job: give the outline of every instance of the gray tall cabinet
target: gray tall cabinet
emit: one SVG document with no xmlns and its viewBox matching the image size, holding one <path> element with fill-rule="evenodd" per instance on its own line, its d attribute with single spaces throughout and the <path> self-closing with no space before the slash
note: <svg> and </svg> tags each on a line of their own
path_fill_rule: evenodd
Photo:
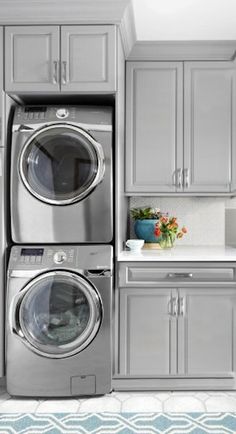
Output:
<svg viewBox="0 0 236 434">
<path fill-rule="evenodd" d="M 161 62 L 152 61 L 138 62 L 127 62 L 126 125 L 126 177 L 125 190 L 127 194 L 183 193 L 187 194 L 200 193 L 229 193 L 235 191 L 236 183 L 235 175 L 236 157 L 236 61 L 218 62 Z"/>
<path fill-rule="evenodd" d="M 5 227 L 5 208 L 4 204 L 5 200 L 4 185 L 5 187 L 4 170 L 5 165 L 4 162 L 5 156 L 4 141 L 3 137 L 4 133 L 3 106 L 3 43 L 3 29 L 4 28 L 0 27 L 0 99 L 1 97 L 0 106 L 0 377 L 4 376 L 4 309 L 5 277 L 5 244 L 6 240 Z"/>
</svg>

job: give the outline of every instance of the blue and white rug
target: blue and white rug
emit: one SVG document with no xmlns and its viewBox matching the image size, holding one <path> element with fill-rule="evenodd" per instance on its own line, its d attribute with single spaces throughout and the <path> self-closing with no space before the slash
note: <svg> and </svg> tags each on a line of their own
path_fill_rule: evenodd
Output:
<svg viewBox="0 0 236 434">
<path fill-rule="evenodd" d="M 98 434 L 111 434 L 115 433 L 120 434 L 183 434 L 187 433 L 196 434 L 203 434 L 207 433 L 218 434 L 236 434 L 236 413 L 118 413 L 83 413 L 79 414 L 63 413 L 56 413 L 54 414 L 0 414 L 0 433 L 9 434 L 39 434 L 43 433 L 50 434 L 85 434 L 89 433 Z"/>
</svg>

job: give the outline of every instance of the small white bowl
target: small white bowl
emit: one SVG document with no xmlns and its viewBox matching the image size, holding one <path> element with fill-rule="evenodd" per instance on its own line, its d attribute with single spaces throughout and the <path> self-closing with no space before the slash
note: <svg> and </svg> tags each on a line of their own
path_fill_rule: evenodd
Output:
<svg viewBox="0 0 236 434">
<path fill-rule="evenodd" d="M 131 250 L 129 251 L 136 252 L 137 252 L 141 250 L 144 245 L 144 240 L 138 239 L 130 239 L 126 241 L 126 246 Z"/>
</svg>

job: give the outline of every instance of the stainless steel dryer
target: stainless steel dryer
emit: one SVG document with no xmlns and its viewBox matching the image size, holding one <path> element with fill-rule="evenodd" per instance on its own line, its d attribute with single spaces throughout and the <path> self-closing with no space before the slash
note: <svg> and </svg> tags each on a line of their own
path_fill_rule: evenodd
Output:
<svg viewBox="0 0 236 434">
<path fill-rule="evenodd" d="M 6 316 L 6 370 L 7 390 L 11 395 L 22 396 L 67 396 L 104 394 L 111 391 L 111 303 L 112 281 L 112 246 L 63 246 L 42 247 L 14 246 L 11 250 L 8 273 L 7 307 Z"/>
<path fill-rule="evenodd" d="M 69 107 L 35 106 L 16 107 L 13 121 L 11 159 L 11 230 L 12 238 L 15 243 L 107 243 L 111 242 L 113 235 L 113 203 L 112 180 L 112 108 L 84 106 Z"/>
</svg>

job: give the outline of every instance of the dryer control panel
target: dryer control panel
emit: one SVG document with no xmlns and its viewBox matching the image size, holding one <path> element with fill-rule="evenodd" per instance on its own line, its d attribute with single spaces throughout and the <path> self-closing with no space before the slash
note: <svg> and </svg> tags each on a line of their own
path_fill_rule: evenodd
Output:
<svg viewBox="0 0 236 434">
<path fill-rule="evenodd" d="M 17 106 L 15 114 L 16 119 L 19 123 L 23 122 L 32 123 L 43 120 L 52 121 L 60 120 L 61 121 L 65 119 L 68 120 L 68 118 L 71 120 L 75 119 L 76 113 L 76 108 L 72 106 L 68 107 L 67 106 L 63 107 L 43 106 Z"/>
</svg>

